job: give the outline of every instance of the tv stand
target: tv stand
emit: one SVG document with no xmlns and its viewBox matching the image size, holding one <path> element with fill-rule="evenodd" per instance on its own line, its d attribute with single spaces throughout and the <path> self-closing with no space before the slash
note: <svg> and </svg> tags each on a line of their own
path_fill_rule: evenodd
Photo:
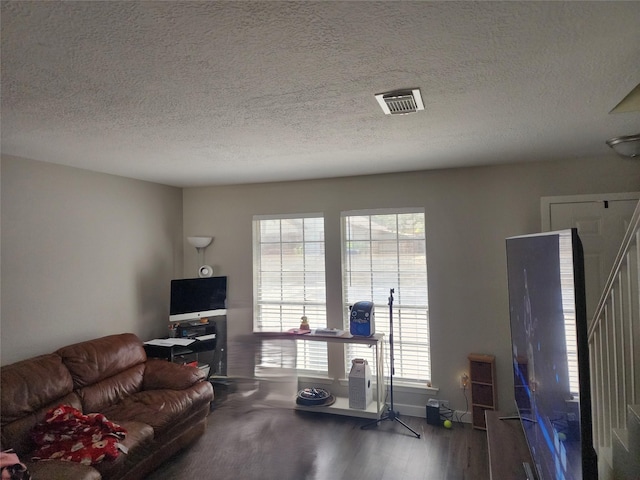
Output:
<svg viewBox="0 0 640 480">
<path fill-rule="evenodd" d="M 216 345 L 216 338 L 215 337 L 204 340 L 198 340 L 194 339 L 193 343 L 185 346 L 181 345 L 161 345 L 145 343 L 144 347 L 148 357 L 164 359 L 176 363 L 180 363 L 180 357 L 194 354 L 195 355 L 202 353 L 215 351 Z"/>
<path fill-rule="evenodd" d="M 532 480 L 536 477 L 530 477 L 531 469 L 530 467 L 528 473 L 524 464 L 533 465 L 519 417 L 498 411 L 486 410 L 485 415 L 488 446 L 490 477 L 493 480 L 509 479 L 518 480 Z"/>
<path fill-rule="evenodd" d="M 206 373 L 207 379 L 212 374 L 220 374 L 220 368 L 216 368 L 222 362 L 216 362 L 216 353 L 220 346 L 220 342 L 217 323 L 199 321 L 181 322 L 174 330 L 178 334 L 166 339 L 156 339 L 146 342 L 144 346 L 147 356 L 165 359 L 173 363 L 186 364 L 196 366 Z M 217 320 L 226 317 L 216 317 Z"/>
</svg>

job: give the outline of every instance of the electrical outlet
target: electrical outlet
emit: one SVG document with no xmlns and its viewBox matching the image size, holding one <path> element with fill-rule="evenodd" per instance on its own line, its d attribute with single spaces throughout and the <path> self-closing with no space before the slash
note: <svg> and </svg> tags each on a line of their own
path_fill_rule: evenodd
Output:
<svg viewBox="0 0 640 480">
<path fill-rule="evenodd" d="M 460 378 L 460 388 L 462 389 L 466 389 L 468 385 L 469 381 L 469 377 L 467 373 L 463 373 Z"/>
<path fill-rule="evenodd" d="M 439 403 L 440 407 L 447 409 L 450 409 L 449 402 L 448 400 L 439 400 Z"/>
</svg>

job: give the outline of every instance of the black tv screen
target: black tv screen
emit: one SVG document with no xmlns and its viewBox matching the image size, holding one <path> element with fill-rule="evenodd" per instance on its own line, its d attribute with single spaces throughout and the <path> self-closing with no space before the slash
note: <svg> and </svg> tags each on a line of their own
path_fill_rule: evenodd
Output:
<svg viewBox="0 0 640 480">
<path fill-rule="evenodd" d="M 176 279 L 171 281 L 170 314 L 170 321 L 184 321 L 194 319 L 202 318 L 214 315 L 216 310 L 226 309 L 227 276 L 221 276 L 219 277 L 213 277 L 182 279 Z"/>
<path fill-rule="evenodd" d="M 597 478 L 597 464 L 592 438 L 592 432 L 584 266 L 582 246 L 576 228 L 556 232 L 508 238 L 506 242 L 510 317 L 513 361 L 515 400 L 538 480 L 576 480 Z"/>
</svg>

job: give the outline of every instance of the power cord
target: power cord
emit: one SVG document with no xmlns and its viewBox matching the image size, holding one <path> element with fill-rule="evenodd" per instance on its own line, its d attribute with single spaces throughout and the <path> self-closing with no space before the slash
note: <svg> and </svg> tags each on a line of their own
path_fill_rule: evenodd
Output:
<svg viewBox="0 0 640 480">
<path fill-rule="evenodd" d="M 465 400 L 465 412 L 460 415 L 458 415 L 457 421 L 458 423 L 462 423 L 462 418 L 469 413 L 468 404 L 468 398 L 466 393 L 467 389 L 467 388 L 466 384 L 463 388 L 463 393 Z"/>
<path fill-rule="evenodd" d="M 448 420 L 452 421 L 455 413 L 452 409 L 446 406 L 441 405 L 439 408 L 440 419 L 443 420 Z"/>
<path fill-rule="evenodd" d="M 447 406 L 441 405 L 439 408 L 439 413 L 441 420 L 449 420 L 461 424 L 463 423 L 463 418 L 469 413 L 468 406 L 468 398 L 466 392 L 467 388 L 466 385 L 463 389 L 463 393 L 465 400 L 465 411 L 461 414 Z"/>
</svg>

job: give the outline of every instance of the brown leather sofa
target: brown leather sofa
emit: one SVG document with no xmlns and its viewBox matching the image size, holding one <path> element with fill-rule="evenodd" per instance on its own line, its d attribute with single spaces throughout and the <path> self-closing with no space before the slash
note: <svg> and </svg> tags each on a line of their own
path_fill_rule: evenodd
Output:
<svg viewBox="0 0 640 480">
<path fill-rule="evenodd" d="M 13 448 L 26 464 L 34 479 L 77 480 L 141 479 L 174 454 L 204 433 L 213 395 L 213 388 L 199 369 L 158 359 L 147 358 L 143 344 L 134 334 L 127 333 L 100 338 L 64 347 L 51 354 L 42 355 L 0 368 L 0 421 L 2 449 Z M 30 436 L 31 429 L 43 419 L 47 411 L 61 404 L 69 405 L 85 413 L 101 413 L 128 431 L 124 443 L 129 453 L 121 453 L 116 460 L 102 462 L 92 466 L 56 460 L 31 461 L 30 454 L 35 448 Z"/>
</svg>

